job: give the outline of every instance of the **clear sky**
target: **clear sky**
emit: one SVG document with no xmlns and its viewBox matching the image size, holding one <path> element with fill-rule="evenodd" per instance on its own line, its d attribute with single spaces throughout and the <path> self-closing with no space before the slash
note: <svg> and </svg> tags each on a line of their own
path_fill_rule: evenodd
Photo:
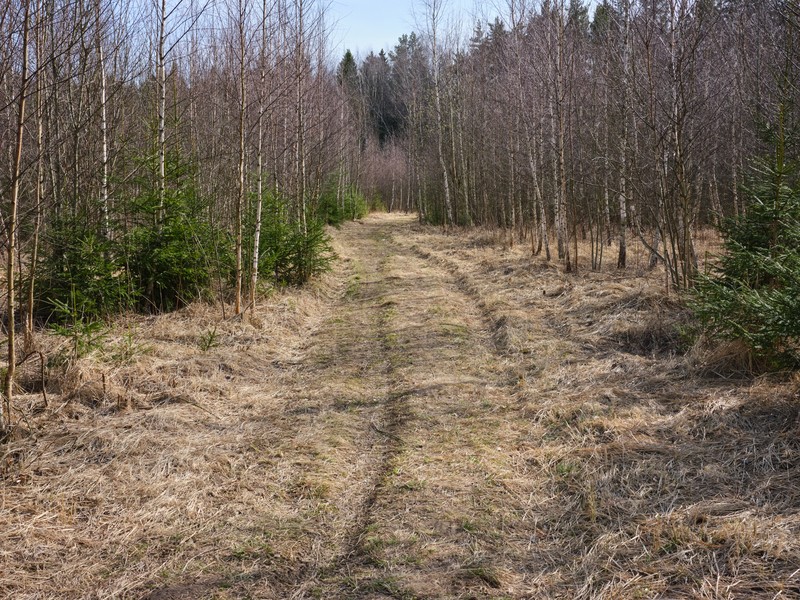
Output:
<svg viewBox="0 0 800 600">
<path fill-rule="evenodd" d="M 388 51 L 393 49 L 399 37 L 403 34 L 414 31 L 419 32 L 424 29 L 424 12 L 421 0 L 328 0 L 326 15 L 328 26 L 333 28 L 331 44 L 338 55 L 349 49 L 358 56 L 364 57 L 371 51 L 377 53 L 382 49 Z M 496 15 L 503 12 L 506 0 L 445 0 L 445 5 L 451 20 L 455 18 L 467 32 L 471 32 L 476 20 L 486 21 L 493 20 Z M 590 0 L 590 6 L 596 5 L 596 0 Z"/>
<path fill-rule="evenodd" d="M 422 13 L 422 3 L 418 0 L 331 0 L 326 16 L 329 26 L 333 28 L 331 40 L 332 46 L 338 51 L 344 52 L 348 48 L 357 55 L 366 56 L 371 50 L 377 53 L 382 49 L 388 51 L 394 48 L 398 39 L 401 35 L 415 31 L 419 32 L 425 25 L 417 25 L 417 20 L 424 22 L 424 13 Z M 450 12 L 458 14 L 473 21 L 471 16 L 474 12 L 474 0 L 447 0 L 446 4 Z"/>
</svg>

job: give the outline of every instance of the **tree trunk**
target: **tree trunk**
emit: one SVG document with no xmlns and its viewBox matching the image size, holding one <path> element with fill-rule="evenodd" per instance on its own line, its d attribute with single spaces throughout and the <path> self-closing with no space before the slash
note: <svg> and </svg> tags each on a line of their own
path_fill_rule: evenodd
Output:
<svg viewBox="0 0 800 600">
<path fill-rule="evenodd" d="M 295 60 L 295 123 L 296 133 L 295 148 L 296 208 L 303 235 L 307 235 L 306 194 L 305 130 L 305 96 L 304 92 L 305 72 L 305 56 L 304 23 L 305 13 L 304 0 L 295 0 L 296 19 Z"/>
<path fill-rule="evenodd" d="M 431 0 L 429 6 L 429 21 L 432 37 L 432 51 L 434 96 L 437 130 L 437 154 L 443 179 L 444 191 L 444 202 L 445 214 L 444 223 L 445 227 L 454 223 L 454 218 L 452 205 L 449 174 L 444 152 L 444 127 L 441 94 L 440 70 L 438 44 L 438 35 L 439 19 L 442 6 L 441 0 Z"/>
<path fill-rule="evenodd" d="M 157 222 L 159 231 L 163 224 L 165 213 L 166 191 L 166 148 L 165 125 L 166 101 L 166 58 L 165 54 L 166 20 L 167 16 L 166 5 L 166 0 L 162 0 L 160 7 L 157 58 L 158 111 L 158 139 L 157 143 L 158 161 L 158 199 Z"/>
<path fill-rule="evenodd" d="M 627 239 L 628 213 L 627 207 L 628 203 L 628 150 L 629 134 L 630 94 L 629 89 L 631 74 L 630 12 L 630 0 L 624 0 L 623 5 L 624 14 L 622 59 L 623 63 L 622 94 L 622 119 L 623 125 L 620 154 L 620 175 L 618 201 L 619 209 L 619 247 L 617 269 L 624 269 L 627 265 Z"/>
<path fill-rule="evenodd" d="M 239 71 L 238 76 L 239 90 L 238 123 L 239 127 L 238 188 L 235 214 L 236 224 L 236 240 L 235 244 L 236 262 L 236 281 L 234 313 L 238 316 L 242 311 L 243 271 L 243 214 L 245 206 L 246 186 L 246 110 L 247 106 L 246 89 L 246 53 L 247 49 L 246 30 L 246 6 L 243 0 L 238 0 L 237 9 L 238 47 Z"/>
<path fill-rule="evenodd" d="M 258 119 L 257 129 L 258 133 L 257 150 L 257 191 L 254 233 L 252 255 L 250 289 L 250 297 L 249 302 L 252 310 L 255 311 L 260 258 L 260 241 L 262 222 L 264 184 L 264 153 L 263 149 L 264 135 L 264 119 L 266 100 L 266 62 L 267 22 L 268 18 L 267 1 L 263 0 L 262 7 L 261 40 L 259 59 L 260 63 L 260 77 Z"/>
<path fill-rule="evenodd" d="M 39 256 L 40 236 L 43 213 L 43 203 L 45 176 L 44 151 L 44 84 L 43 79 L 45 70 L 41 66 L 44 60 L 44 31 L 42 23 L 44 8 L 40 5 L 38 9 L 38 14 L 36 28 L 37 41 L 36 46 L 37 83 L 36 88 L 36 113 L 37 125 L 36 142 L 37 154 L 35 218 L 32 245 L 31 261 L 29 271 L 28 293 L 25 332 L 25 343 L 26 351 L 32 350 L 33 338 L 36 273 Z"/>
<path fill-rule="evenodd" d="M 7 321 L 8 325 L 7 354 L 8 365 L 4 381 L 4 409 L 0 406 L 0 432 L 7 430 L 11 423 L 10 413 L 13 396 L 16 367 L 16 342 L 15 338 L 16 310 L 15 260 L 20 186 L 22 154 L 25 125 L 25 115 L 29 74 L 28 69 L 30 0 L 24 3 L 24 14 L 22 26 L 22 57 L 15 142 L 12 167 L 11 194 L 11 202 L 7 226 L 8 232 L 8 246 L 6 275 L 7 281 Z"/>
<path fill-rule="evenodd" d="M 101 132 L 101 161 L 102 165 L 100 199 L 101 217 L 101 233 L 105 240 L 109 240 L 111 235 L 110 230 L 109 197 L 109 163 L 108 140 L 107 97 L 107 81 L 105 69 L 105 59 L 103 49 L 100 0 L 95 0 L 96 28 L 96 46 L 100 83 L 100 110 Z"/>
</svg>

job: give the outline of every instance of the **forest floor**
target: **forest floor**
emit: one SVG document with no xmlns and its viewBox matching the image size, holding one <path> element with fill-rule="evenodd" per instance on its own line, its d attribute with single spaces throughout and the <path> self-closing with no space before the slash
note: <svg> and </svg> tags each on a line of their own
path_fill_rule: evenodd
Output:
<svg viewBox="0 0 800 600">
<path fill-rule="evenodd" d="M 614 598 L 800 598 L 800 379 L 796 376 L 752 379 L 721 372 L 707 353 L 685 352 L 677 329 L 686 319 L 679 303 L 665 295 L 659 275 L 638 270 L 567 275 L 522 247 L 505 248 L 488 232 L 444 234 L 403 215 L 375 215 L 332 232 L 339 259 L 333 271 L 307 289 L 275 293 L 244 319 L 223 318 L 219 307 L 196 305 L 172 315 L 131 318 L 105 332 L 82 360 L 61 360 L 62 375 L 49 383 L 49 406 L 43 406 L 36 361 L 25 363 L 16 413 L 22 433 L 0 449 L 0 598 L 143 598 L 149 600 L 263 598 Z M 38 342 L 48 359 L 69 356 L 68 340 L 42 334 Z"/>
</svg>

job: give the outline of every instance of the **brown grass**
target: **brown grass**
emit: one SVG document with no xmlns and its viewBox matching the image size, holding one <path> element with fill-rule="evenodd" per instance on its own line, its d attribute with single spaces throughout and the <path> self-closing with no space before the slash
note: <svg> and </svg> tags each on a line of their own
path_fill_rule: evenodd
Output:
<svg viewBox="0 0 800 600">
<path fill-rule="evenodd" d="M 664 295 L 663 273 L 645 271 L 646 253 L 631 246 L 632 269 L 568 276 L 519 245 L 509 248 L 482 231 L 443 234 L 403 217 L 376 215 L 333 232 L 340 257 L 336 270 L 307 290 L 276 293 L 247 318 L 222 320 L 219 308 L 197 305 L 173 315 L 126 319 L 110 329 L 103 344 L 81 361 L 67 360 L 64 340 L 41 333 L 36 342 L 49 360 L 49 406 L 44 408 L 35 359 L 24 365 L 15 413 L 20 433 L 2 447 L 0 498 L 0 597 L 26 598 L 800 598 L 800 378 L 721 377 L 707 348 L 690 351 L 676 329 L 689 319 L 676 298 Z"/>
</svg>

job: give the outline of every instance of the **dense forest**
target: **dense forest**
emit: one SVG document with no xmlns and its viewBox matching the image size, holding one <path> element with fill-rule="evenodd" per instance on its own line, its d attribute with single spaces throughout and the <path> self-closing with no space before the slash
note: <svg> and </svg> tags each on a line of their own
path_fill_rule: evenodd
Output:
<svg viewBox="0 0 800 600">
<path fill-rule="evenodd" d="M 422 221 L 447 227 L 477 225 L 497 228 L 571 271 L 579 269 L 578 241 L 591 240 L 587 266 L 597 269 L 610 260 L 625 269 L 627 243 L 634 237 L 649 248 L 652 266 L 664 265 L 667 286 L 690 288 L 699 270 L 693 239 L 698 229 L 746 214 L 759 196 L 746 191 L 752 177 L 766 177 L 777 191 L 797 183 L 789 164 L 798 156 L 800 10 L 792 0 L 606 0 L 593 8 L 578 0 L 508 1 L 494 21 L 478 20 L 467 40 L 451 23 L 445 2 L 422 1 L 420 31 L 402 36 L 394 48 L 361 58 L 333 56 L 324 5 L 310 0 L 217 1 L 13 0 L 0 8 L 0 110 L 3 162 L 0 186 L 8 362 L 4 397 L 10 400 L 15 367 L 37 323 L 80 323 L 124 311 L 167 312 L 200 297 L 231 302 L 236 315 L 255 303 L 262 286 L 301 283 L 324 268 L 331 255 L 323 226 L 363 215 L 370 208 L 417 211 Z"/>
<path fill-rule="evenodd" d="M 800 64 L 796 51 L 798 8 L 794 2 L 702 1 L 606 1 L 597 6 L 592 20 L 583 2 L 507 2 L 506 14 L 485 27 L 479 22 L 468 43 L 457 42 L 443 27 L 438 3 L 429 4 L 426 36 L 405 36 L 391 53 L 367 56 L 357 73 L 348 55 L 339 69 L 348 81 L 361 82 L 356 101 L 385 161 L 375 181 L 382 197 L 420 211 L 421 218 L 444 224 L 479 224 L 505 228 L 531 241 L 534 252 L 555 253 L 568 270 L 578 266 L 572 247 L 578 239 L 592 238 L 591 266 L 597 268 L 604 259 L 602 248 L 614 240 L 618 267 L 626 267 L 626 238 L 645 237 L 654 261 L 666 263 L 671 283 L 677 287 L 690 286 L 698 263 L 691 239 L 696 229 L 747 212 L 748 199 L 740 190 L 747 181 L 754 159 L 773 156 L 779 144 L 786 159 L 797 156 L 798 87 Z"/>
</svg>

